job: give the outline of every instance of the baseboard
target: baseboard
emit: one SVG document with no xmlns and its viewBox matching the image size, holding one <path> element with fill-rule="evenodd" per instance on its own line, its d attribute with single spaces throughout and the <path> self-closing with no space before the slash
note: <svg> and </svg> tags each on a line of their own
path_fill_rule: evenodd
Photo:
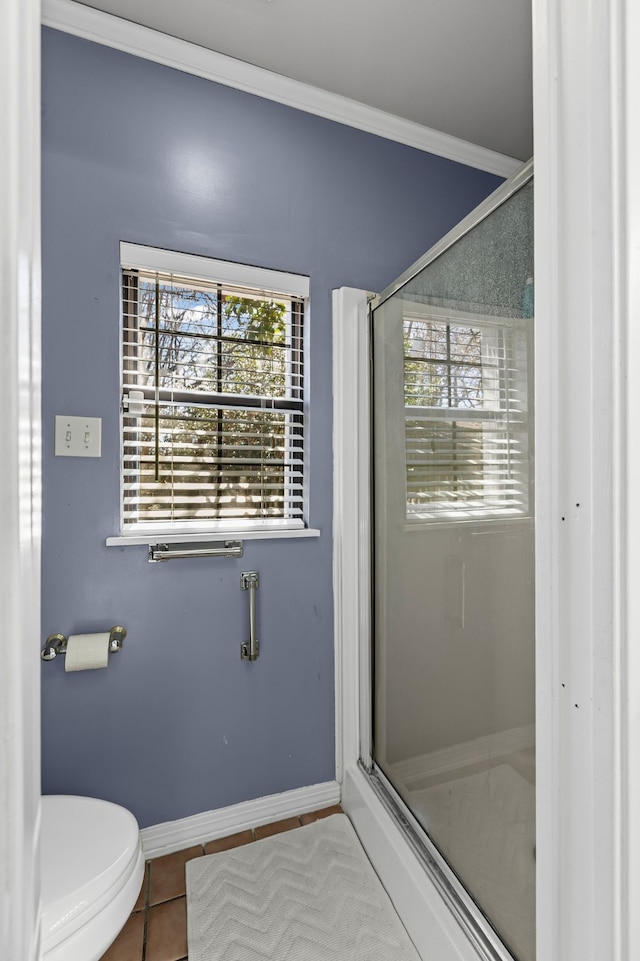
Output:
<svg viewBox="0 0 640 961">
<path fill-rule="evenodd" d="M 405 784 L 414 779 L 443 773 L 514 752 L 533 745 L 535 741 L 535 727 L 531 724 L 499 732 L 401 761 L 388 767 L 393 780 Z"/>
<path fill-rule="evenodd" d="M 257 826 L 319 809 L 339 803 L 341 795 L 340 786 L 336 780 L 268 796 L 205 812 L 181 819 L 150 826 L 141 830 L 140 834 L 145 858 L 149 859 Z"/>
<path fill-rule="evenodd" d="M 393 820 L 371 787 L 360 769 L 353 767 L 347 769 L 343 787 L 342 806 L 350 818 L 368 857 L 377 873 L 420 956 L 425 961 L 479 961 L 479 956 L 412 850 L 403 833 Z"/>
</svg>

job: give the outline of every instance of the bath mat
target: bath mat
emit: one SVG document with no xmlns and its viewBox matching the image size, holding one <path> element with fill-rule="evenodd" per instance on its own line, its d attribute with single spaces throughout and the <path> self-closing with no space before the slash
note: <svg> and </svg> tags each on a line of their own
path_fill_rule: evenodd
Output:
<svg viewBox="0 0 640 961">
<path fill-rule="evenodd" d="M 447 780 L 428 788 L 408 792 L 409 803 L 435 843 L 495 925 L 520 961 L 535 961 L 535 788 L 510 765 L 503 763 L 476 774 Z"/>
<path fill-rule="evenodd" d="M 421 961 L 369 861 L 346 815 L 339 814 L 229 851 L 193 859 L 186 865 L 189 961 L 411 961 Z"/>
</svg>

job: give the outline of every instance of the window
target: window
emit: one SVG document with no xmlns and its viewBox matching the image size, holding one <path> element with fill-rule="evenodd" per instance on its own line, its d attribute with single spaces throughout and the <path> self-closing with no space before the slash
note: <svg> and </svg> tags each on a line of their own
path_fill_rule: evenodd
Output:
<svg viewBox="0 0 640 961">
<path fill-rule="evenodd" d="M 439 313 L 434 307 L 429 316 L 403 317 L 406 480 L 406 515 L 408 521 L 429 521 L 447 518 L 500 517 L 529 514 L 530 499 L 530 419 L 529 415 L 527 330 L 522 320 Z"/>
<path fill-rule="evenodd" d="M 308 278 L 121 243 L 123 326 L 122 351 L 122 533 L 246 530 L 269 528 L 300 528 L 304 526 L 304 367 L 303 338 L 305 301 L 308 296 Z"/>
</svg>

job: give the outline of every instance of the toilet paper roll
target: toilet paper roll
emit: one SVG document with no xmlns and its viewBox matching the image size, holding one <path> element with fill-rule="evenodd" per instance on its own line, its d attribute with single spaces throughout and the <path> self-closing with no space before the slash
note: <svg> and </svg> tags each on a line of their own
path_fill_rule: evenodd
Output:
<svg viewBox="0 0 640 961">
<path fill-rule="evenodd" d="M 108 667 L 110 632 L 88 634 L 70 635 L 68 639 L 65 660 L 65 668 L 66 672 L 104 668 Z"/>
</svg>

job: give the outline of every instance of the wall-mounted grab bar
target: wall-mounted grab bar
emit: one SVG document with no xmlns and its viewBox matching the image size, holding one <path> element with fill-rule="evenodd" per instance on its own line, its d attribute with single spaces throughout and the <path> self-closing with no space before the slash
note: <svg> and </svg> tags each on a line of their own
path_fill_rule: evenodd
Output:
<svg viewBox="0 0 640 961">
<path fill-rule="evenodd" d="M 250 638 L 248 642 L 241 643 L 241 660 L 255 661 L 259 655 L 259 643 L 257 638 L 256 619 L 256 591 L 259 586 L 259 574 L 256 570 L 252 572 L 243 572 L 241 575 L 241 590 L 249 590 L 249 606 Z"/>
<path fill-rule="evenodd" d="M 225 541 L 223 542 L 199 543 L 184 543 L 172 545 L 165 543 L 160 543 L 149 545 L 148 558 L 150 562 L 160 562 L 172 559 L 202 557 L 243 557 L 243 541 Z"/>
<path fill-rule="evenodd" d="M 47 661 L 53 660 L 60 654 L 66 654 L 68 641 L 67 637 L 59 633 L 55 633 L 48 636 L 45 646 L 41 652 L 41 659 Z M 115 653 L 121 650 L 127 632 L 125 628 L 121 626 L 113 626 L 109 632 L 109 653 Z"/>
</svg>

